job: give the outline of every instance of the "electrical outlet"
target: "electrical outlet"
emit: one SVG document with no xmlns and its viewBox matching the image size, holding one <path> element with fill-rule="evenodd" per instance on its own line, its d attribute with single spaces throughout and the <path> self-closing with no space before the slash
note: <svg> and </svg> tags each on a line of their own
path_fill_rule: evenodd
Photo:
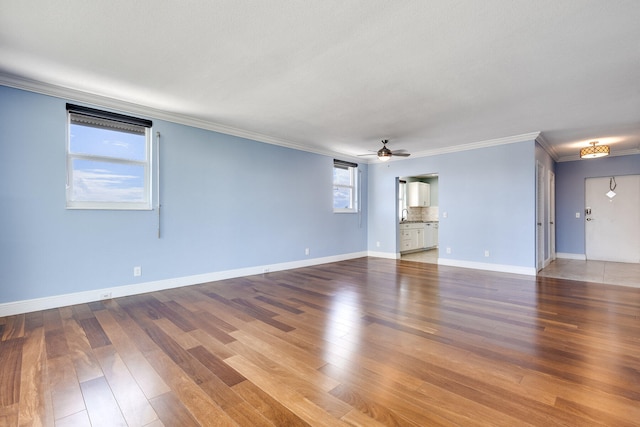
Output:
<svg viewBox="0 0 640 427">
<path fill-rule="evenodd" d="M 136 277 L 141 276 L 141 266 L 135 266 L 133 270 L 133 275 Z"/>
<path fill-rule="evenodd" d="M 449 247 L 446 248 L 446 253 L 449 254 L 451 254 L 451 248 Z"/>
<path fill-rule="evenodd" d="M 309 255 L 310 254 L 310 250 L 309 248 L 305 248 L 305 255 Z"/>
<path fill-rule="evenodd" d="M 113 298 L 112 297 L 112 293 L 110 292 L 104 292 L 99 295 L 99 299 L 101 300 L 105 300 Z"/>
<path fill-rule="evenodd" d="M 489 251 L 487 250 L 484 251 L 484 256 L 487 257 L 491 256 L 489 255 Z"/>
</svg>

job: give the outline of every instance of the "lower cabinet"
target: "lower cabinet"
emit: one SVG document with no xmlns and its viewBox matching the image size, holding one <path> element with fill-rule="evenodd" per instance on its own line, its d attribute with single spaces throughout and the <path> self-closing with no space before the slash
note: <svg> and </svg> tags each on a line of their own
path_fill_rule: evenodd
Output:
<svg viewBox="0 0 640 427">
<path fill-rule="evenodd" d="M 424 238 L 424 244 L 425 242 L 424 248 L 432 248 L 436 247 L 438 243 L 438 239 L 437 235 L 438 231 L 438 225 L 435 223 L 427 223 L 423 225 L 425 225 Z"/>
<path fill-rule="evenodd" d="M 425 247 L 425 242 L 424 237 L 425 227 L 425 223 L 410 223 L 406 224 L 400 224 L 401 240 L 401 245 L 400 252 L 405 252 L 422 249 Z"/>
<path fill-rule="evenodd" d="M 438 223 L 404 223 L 400 225 L 400 252 L 406 252 L 434 248 L 438 246 Z"/>
</svg>

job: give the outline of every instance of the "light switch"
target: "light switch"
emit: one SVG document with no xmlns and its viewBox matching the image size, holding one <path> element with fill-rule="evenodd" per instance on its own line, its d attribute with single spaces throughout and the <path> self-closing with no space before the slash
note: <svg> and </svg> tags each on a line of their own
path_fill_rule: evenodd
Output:
<svg viewBox="0 0 640 427">
<path fill-rule="evenodd" d="M 576 218 L 580 218 L 580 212 L 576 212 L 575 216 Z"/>
</svg>

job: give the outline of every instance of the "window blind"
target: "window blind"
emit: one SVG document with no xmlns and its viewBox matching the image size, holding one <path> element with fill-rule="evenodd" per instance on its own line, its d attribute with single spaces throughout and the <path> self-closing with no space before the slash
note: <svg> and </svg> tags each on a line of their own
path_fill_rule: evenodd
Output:
<svg viewBox="0 0 640 427">
<path fill-rule="evenodd" d="M 357 167 L 357 163 L 350 162 L 336 159 L 334 159 L 334 167 L 337 167 L 343 169 L 347 169 L 350 167 L 358 168 Z"/>
<path fill-rule="evenodd" d="M 96 109 L 67 103 L 66 108 L 70 115 L 70 119 L 71 123 L 100 128 L 110 128 L 130 133 L 139 134 L 145 134 L 146 128 L 152 128 L 152 121 L 150 120 L 125 115 Z"/>
</svg>

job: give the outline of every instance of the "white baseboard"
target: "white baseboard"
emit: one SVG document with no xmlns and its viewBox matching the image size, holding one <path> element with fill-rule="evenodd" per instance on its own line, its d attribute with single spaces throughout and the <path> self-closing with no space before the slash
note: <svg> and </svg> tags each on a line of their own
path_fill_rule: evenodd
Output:
<svg viewBox="0 0 640 427">
<path fill-rule="evenodd" d="M 384 258 L 389 259 L 400 259 L 400 253 L 377 252 L 373 251 L 369 251 L 367 255 L 367 256 L 372 257 Z"/>
<path fill-rule="evenodd" d="M 0 317 L 8 316 L 25 313 L 102 300 L 104 295 L 111 295 L 111 298 L 115 298 L 192 285 L 233 278 L 261 274 L 268 272 L 280 271 L 335 262 L 368 256 L 367 251 L 346 254 L 281 263 L 208 273 L 134 284 L 79 292 L 34 299 L 5 303 L 0 304 Z"/>
<path fill-rule="evenodd" d="M 523 267 L 519 266 L 484 263 L 456 260 L 444 258 L 438 258 L 438 264 L 441 265 L 451 266 L 465 268 L 475 269 L 491 271 L 526 275 L 535 276 L 537 273 L 535 267 Z"/>
<path fill-rule="evenodd" d="M 566 253 L 562 253 L 558 252 L 557 254 L 556 252 L 556 258 L 568 259 L 577 260 L 581 260 L 585 261 L 586 259 L 586 255 L 584 254 Z"/>
<path fill-rule="evenodd" d="M 442 265 L 491 271 L 535 276 L 537 273 L 535 267 L 523 267 L 517 266 L 486 263 L 471 262 L 444 258 L 438 258 L 437 264 Z M 367 256 L 391 259 L 400 259 L 401 257 L 400 253 L 375 252 L 369 251 Z"/>
</svg>

